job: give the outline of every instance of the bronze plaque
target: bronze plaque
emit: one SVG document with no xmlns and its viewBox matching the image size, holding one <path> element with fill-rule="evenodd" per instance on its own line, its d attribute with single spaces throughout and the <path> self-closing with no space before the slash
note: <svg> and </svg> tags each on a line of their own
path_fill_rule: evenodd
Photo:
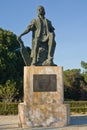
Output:
<svg viewBox="0 0 87 130">
<path fill-rule="evenodd" d="M 36 92 L 46 92 L 53 91 L 57 91 L 57 79 L 55 74 L 41 74 L 37 75 L 39 74 L 34 74 L 33 77 L 33 91 Z"/>
</svg>

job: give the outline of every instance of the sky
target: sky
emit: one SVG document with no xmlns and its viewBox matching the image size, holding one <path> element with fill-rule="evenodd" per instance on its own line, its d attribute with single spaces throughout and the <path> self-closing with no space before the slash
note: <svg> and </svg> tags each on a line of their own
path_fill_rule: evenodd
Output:
<svg viewBox="0 0 87 130">
<path fill-rule="evenodd" d="M 54 26 L 55 30 L 56 38 L 55 36 L 56 43 L 56 47 L 54 57 L 54 63 L 58 65 L 59 66 L 63 66 L 64 70 L 70 69 L 81 68 L 81 61 L 83 61 L 87 62 L 87 0 L 0 0 L 0 27 L 3 29 L 8 30 L 12 32 L 18 36 L 25 30 L 31 21 L 33 19 L 37 17 L 37 7 L 40 5 L 44 6 L 46 13 L 45 17 L 51 21 L 53 26 Z M 22 39 L 24 42 L 25 46 L 27 46 L 31 47 L 32 32 L 31 32 L 26 35 L 23 36 Z"/>
</svg>

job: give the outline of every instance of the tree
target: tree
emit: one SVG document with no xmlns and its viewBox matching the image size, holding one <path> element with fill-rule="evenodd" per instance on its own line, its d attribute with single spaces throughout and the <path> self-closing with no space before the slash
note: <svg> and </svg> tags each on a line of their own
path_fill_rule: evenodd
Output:
<svg viewBox="0 0 87 130">
<path fill-rule="evenodd" d="M 81 61 L 81 65 L 84 70 L 82 74 L 84 78 L 86 83 L 87 83 L 87 63 L 83 61 Z"/>
<path fill-rule="evenodd" d="M 0 85 L 2 85 L 2 86 L 9 80 L 15 82 L 16 82 L 16 88 L 20 90 L 19 93 L 19 98 L 23 96 L 23 70 L 24 63 L 20 53 L 20 51 L 15 51 L 19 48 L 20 48 L 19 44 L 17 40 L 17 36 L 12 32 L 5 30 L 4 31 L 1 27 L 0 29 Z"/>
<path fill-rule="evenodd" d="M 16 69 L 17 65 L 16 67 L 16 62 L 17 58 L 15 53 L 14 50 L 19 47 L 19 45 L 16 39 L 16 34 L 15 36 L 12 32 L 1 29 L 0 30 L 0 77 L 1 81 L 0 79 L 0 84 L 4 84 L 7 80 L 8 79 L 13 79 L 15 77 Z"/>
<path fill-rule="evenodd" d="M 87 96 L 86 92 L 87 94 L 87 91 L 86 86 L 87 88 L 86 83 L 82 74 L 81 73 L 80 69 L 71 69 L 73 70 L 68 70 L 64 71 L 64 89 L 65 87 L 64 91 L 65 97 L 66 99 L 79 100 L 84 100 L 85 99 L 86 101 L 87 97 L 86 94 Z"/>
<path fill-rule="evenodd" d="M 86 71 L 87 69 L 87 63 L 83 61 L 81 61 L 81 65 L 83 69 L 84 68 Z"/>
</svg>

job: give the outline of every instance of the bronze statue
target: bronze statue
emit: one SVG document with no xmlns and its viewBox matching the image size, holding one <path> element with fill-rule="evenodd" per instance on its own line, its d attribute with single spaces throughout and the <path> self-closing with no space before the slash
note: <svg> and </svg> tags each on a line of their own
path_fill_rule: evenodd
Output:
<svg viewBox="0 0 87 130">
<path fill-rule="evenodd" d="M 34 65 L 38 66 L 42 65 L 43 66 L 49 66 L 53 65 L 51 66 L 56 65 L 53 62 L 53 58 L 56 44 L 55 39 L 55 35 L 54 30 L 55 30 L 51 23 L 51 21 L 49 21 L 49 20 L 45 18 L 45 10 L 43 6 L 38 6 L 37 10 L 38 16 L 36 19 L 33 19 L 27 28 L 18 38 L 19 41 L 21 41 L 21 37 L 26 34 L 30 32 L 31 30 L 32 32 L 32 48 L 30 58 L 31 56 L 31 61 L 30 65 Z"/>
</svg>

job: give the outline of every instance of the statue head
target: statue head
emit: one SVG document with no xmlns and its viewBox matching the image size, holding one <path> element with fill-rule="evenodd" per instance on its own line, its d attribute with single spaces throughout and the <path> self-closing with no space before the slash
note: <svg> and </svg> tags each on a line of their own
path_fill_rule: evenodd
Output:
<svg viewBox="0 0 87 130">
<path fill-rule="evenodd" d="M 38 6 L 37 10 L 38 16 L 42 15 L 43 17 L 45 14 L 45 10 L 43 6 Z"/>
</svg>

